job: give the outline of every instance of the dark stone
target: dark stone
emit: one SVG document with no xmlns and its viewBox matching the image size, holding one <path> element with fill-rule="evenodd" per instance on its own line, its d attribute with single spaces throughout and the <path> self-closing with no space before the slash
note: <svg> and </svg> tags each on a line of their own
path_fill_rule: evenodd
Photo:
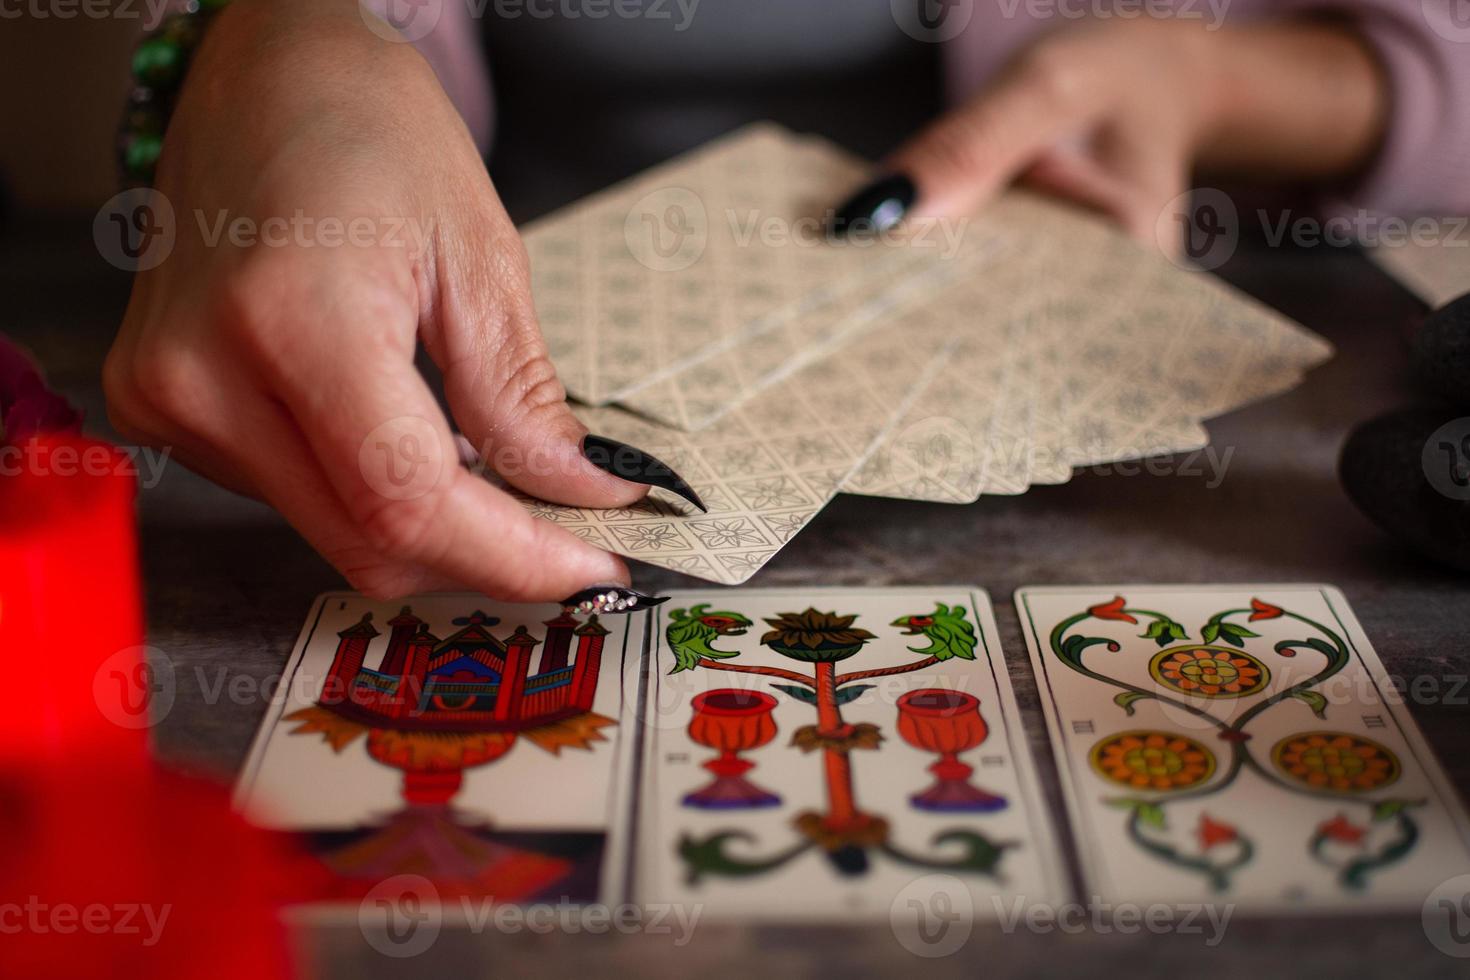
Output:
<svg viewBox="0 0 1470 980">
<path fill-rule="evenodd" d="M 1444 472 L 1432 469 L 1426 474 L 1425 443 L 1455 417 L 1442 410 L 1416 408 L 1379 416 L 1352 430 L 1342 449 L 1338 475 L 1349 497 L 1368 518 L 1395 538 L 1429 558 L 1460 569 L 1470 570 L 1470 500 L 1456 499 L 1455 478 L 1464 480 L 1470 472 L 1470 464 L 1457 437 L 1447 449 L 1436 445 L 1429 454 L 1432 466 L 1443 466 Z M 1470 420 L 1462 428 L 1470 434 Z"/>
<path fill-rule="evenodd" d="M 1411 355 L 1414 373 L 1426 396 L 1456 407 L 1470 409 L 1470 293 L 1466 293 L 1435 311 L 1427 317 L 1414 338 Z"/>
</svg>

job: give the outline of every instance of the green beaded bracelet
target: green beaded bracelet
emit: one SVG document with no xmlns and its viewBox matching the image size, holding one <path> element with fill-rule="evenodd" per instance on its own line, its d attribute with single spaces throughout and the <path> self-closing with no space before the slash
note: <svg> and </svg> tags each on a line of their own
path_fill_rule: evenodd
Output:
<svg viewBox="0 0 1470 980">
<path fill-rule="evenodd" d="M 213 16 L 226 6 L 230 0 L 191 0 L 184 12 L 170 18 L 157 30 L 143 39 L 135 49 L 131 63 L 133 87 L 128 97 L 118 135 L 118 163 L 123 185 L 130 187 L 151 185 L 167 125 L 192 56 Z"/>
</svg>

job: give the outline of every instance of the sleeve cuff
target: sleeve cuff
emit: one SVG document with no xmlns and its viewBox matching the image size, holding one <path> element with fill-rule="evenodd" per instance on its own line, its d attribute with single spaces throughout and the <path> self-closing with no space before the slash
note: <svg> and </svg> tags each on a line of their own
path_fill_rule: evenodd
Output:
<svg viewBox="0 0 1470 980">
<path fill-rule="evenodd" d="M 1358 177 L 1336 191 L 1328 201 L 1330 211 L 1365 210 L 1376 214 L 1399 216 L 1470 214 L 1470 180 L 1464 179 L 1465 160 L 1470 159 L 1470 112 L 1455 110 L 1470 104 L 1470 25 L 1456 27 L 1451 18 L 1449 0 L 1407 4 L 1363 2 L 1352 20 L 1381 63 L 1389 86 L 1389 105 L 1383 138 L 1375 157 Z M 1442 24 L 1434 20 L 1436 8 L 1441 7 Z M 1455 29 L 1463 36 L 1454 40 Z"/>
</svg>

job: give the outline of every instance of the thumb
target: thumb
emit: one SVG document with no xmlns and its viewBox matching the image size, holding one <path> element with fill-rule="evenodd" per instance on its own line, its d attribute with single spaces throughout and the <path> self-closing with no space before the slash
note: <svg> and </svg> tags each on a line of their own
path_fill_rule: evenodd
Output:
<svg viewBox="0 0 1470 980">
<path fill-rule="evenodd" d="M 570 410 L 535 317 L 525 268 L 509 269 L 499 263 L 504 276 L 493 296 L 479 299 L 468 308 L 475 311 L 439 337 L 439 344 L 425 344 L 443 372 L 450 411 L 469 443 L 486 464 L 517 489 L 549 502 L 597 508 L 623 507 L 644 498 L 648 488 L 618 478 L 592 464 L 581 451 L 587 431 Z"/>
<path fill-rule="evenodd" d="M 486 363 L 477 367 L 462 361 L 445 376 L 450 410 L 479 457 L 513 486 L 537 498 L 558 503 L 597 508 L 624 507 L 645 497 L 647 487 L 622 480 L 593 465 L 583 453 L 582 442 L 589 431 L 574 417 L 565 400 L 565 392 L 538 336 L 505 345 Z"/>
<path fill-rule="evenodd" d="M 1042 48 L 1016 62 L 993 83 L 967 103 L 937 119 L 880 164 L 883 175 L 836 209 L 835 225 L 850 232 L 889 228 L 903 218 L 943 218 L 968 216 L 1024 170 L 1031 161 L 1053 144 L 1082 133 L 1101 108 L 1104 86 L 1091 67 L 1062 56 L 1059 49 Z"/>
</svg>

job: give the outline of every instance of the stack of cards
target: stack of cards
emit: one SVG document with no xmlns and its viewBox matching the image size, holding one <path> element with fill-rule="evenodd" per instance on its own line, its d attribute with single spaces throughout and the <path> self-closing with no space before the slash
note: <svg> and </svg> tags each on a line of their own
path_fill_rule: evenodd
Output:
<svg viewBox="0 0 1470 980">
<path fill-rule="evenodd" d="M 321 596 L 311 612 L 239 782 L 236 799 L 251 822 L 307 837 L 362 915 L 376 911 L 385 889 L 412 892 L 416 917 L 433 896 L 487 898 L 499 904 L 586 903 L 695 910 L 703 917 L 796 921 L 905 920 L 924 908 L 948 918 L 1009 919 L 1076 899 L 1009 678 L 1025 661 L 1002 653 L 989 598 L 973 586 L 712 591 L 679 593 L 655 609 L 601 619 L 554 607 L 493 604 L 473 594 L 413 597 L 405 607 L 344 593 Z M 1025 587 L 1015 597 L 1081 869 L 1082 901 L 1270 912 L 1420 908 L 1440 883 L 1470 870 L 1470 830 L 1464 811 L 1339 591 L 1318 585 L 1124 586 Z"/>
<path fill-rule="evenodd" d="M 1413 236 L 1378 245 L 1369 251 L 1370 257 L 1432 308 L 1437 308 L 1470 291 L 1470 219 L 1463 217 L 1433 218 L 1428 227 L 1433 233 L 1425 238 Z"/>
<path fill-rule="evenodd" d="M 1078 466 L 1200 448 L 1208 441 L 1200 421 L 1288 388 L 1331 352 L 1326 342 L 1212 279 L 1172 264 L 1089 216 L 1033 196 L 1013 192 L 970 219 L 910 222 L 904 230 L 837 240 L 826 231 L 832 206 L 870 177 L 869 167 L 825 142 L 757 124 L 543 219 L 524 229 L 540 323 L 561 376 L 590 430 L 635 445 L 674 466 L 710 506 L 707 514 L 662 494 L 626 511 L 596 511 L 525 501 L 533 511 L 612 551 L 727 585 L 746 581 L 838 492 L 959 503 L 1065 481 Z"/>
</svg>

